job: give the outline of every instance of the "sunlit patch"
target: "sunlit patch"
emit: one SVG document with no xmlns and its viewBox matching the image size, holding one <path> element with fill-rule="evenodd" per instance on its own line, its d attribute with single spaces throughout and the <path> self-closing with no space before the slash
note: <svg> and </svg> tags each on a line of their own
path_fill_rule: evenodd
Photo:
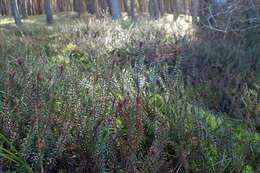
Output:
<svg viewBox="0 0 260 173">
<path fill-rule="evenodd" d="M 70 59 L 67 57 L 61 56 L 63 55 L 59 55 L 55 57 L 54 60 L 56 63 L 66 65 L 70 63 Z"/>
<path fill-rule="evenodd" d="M 0 25 L 4 25 L 9 24 L 15 23 L 14 22 L 13 18 L 7 17 L 0 17 Z"/>
<path fill-rule="evenodd" d="M 164 28 L 167 32 L 168 33 L 173 33 L 177 35 L 178 36 L 183 36 L 187 34 L 192 34 L 193 31 L 192 18 L 191 16 L 184 15 L 180 15 L 177 17 L 173 16 L 175 15 L 168 14 L 166 15 L 159 20 L 163 21 L 159 23 L 160 26 Z"/>
<path fill-rule="evenodd" d="M 64 47 L 63 52 L 66 53 L 73 51 L 74 51 L 78 48 L 77 45 L 73 44 L 74 43 L 70 43 L 68 44 Z"/>
</svg>

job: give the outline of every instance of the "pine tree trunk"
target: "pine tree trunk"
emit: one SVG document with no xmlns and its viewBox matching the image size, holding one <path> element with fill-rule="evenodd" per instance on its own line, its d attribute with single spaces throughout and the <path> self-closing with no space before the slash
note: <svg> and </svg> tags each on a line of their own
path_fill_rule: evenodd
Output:
<svg viewBox="0 0 260 173">
<path fill-rule="evenodd" d="M 144 1 L 142 0 L 138 0 L 140 12 L 143 14 L 145 11 Z"/>
<path fill-rule="evenodd" d="M 130 17 L 131 13 L 129 9 L 128 0 L 123 0 L 123 2 L 125 10 Z"/>
<path fill-rule="evenodd" d="M 199 13 L 198 13 L 200 5 L 199 4 L 199 0 L 192 0 L 192 16 L 194 17 L 198 17 Z"/>
<path fill-rule="evenodd" d="M 50 0 L 44 0 L 44 8 L 46 16 L 47 23 L 50 24 L 53 22 L 52 10 L 51 7 Z"/>
<path fill-rule="evenodd" d="M 174 15 L 174 19 L 176 20 L 178 18 L 179 14 L 179 9 L 177 0 L 171 0 L 171 6 L 172 12 Z"/>
<path fill-rule="evenodd" d="M 28 10 L 26 0 L 22 0 L 21 5 L 22 16 L 23 18 L 27 18 L 28 16 Z"/>
<path fill-rule="evenodd" d="M 77 12 L 77 16 L 80 17 L 81 15 L 81 14 L 82 0 L 75 0 L 75 5 L 74 3 L 75 7 L 75 11 Z"/>
<path fill-rule="evenodd" d="M 56 1 L 57 11 L 60 12 L 64 11 L 63 6 L 62 0 L 58 0 Z"/>
<path fill-rule="evenodd" d="M 135 21 L 136 17 L 136 6 L 137 8 L 136 4 L 136 0 L 131 0 L 131 15 L 132 19 L 134 19 Z"/>
<path fill-rule="evenodd" d="M 21 19 L 18 8 L 17 0 L 11 0 L 10 2 L 12 14 L 14 18 L 16 26 L 19 27 L 20 27 L 22 23 L 21 20 Z"/>
<path fill-rule="evenodd" d="M 191 10 L 192 20 L 195 24 L 197 22 L 197 18 L 199 15 L 200 5 L 199 0 L 192 0 L 192 5 Z"/>
<path fill-rule="evenodd" d="M 121 12 L 120 7 L 119 0 L 110 0 L 111 4 L 111 10 L 112 18 L 115 20 L 119 19 L 121 16 Z"/>
<path fill-rule="evenodd" d="M 1 0 L 0 1 L 0 15 L 4 15 L 3 10 L 3 4 Z"/>
<path fill-rule="evenodd" d="M 150 0 L 149 3 L 149 10 L 151 18 L 158 20 L 160 17 L 160 13 L 159 4 L 158 0 Z"/>
<path fill-rule="evenodd" d="M 96 11 L 96 4 L 95 0 L 88 0 L 87 3 L 87 10 L 90 14 L 94 14 Z"/>
</svg>

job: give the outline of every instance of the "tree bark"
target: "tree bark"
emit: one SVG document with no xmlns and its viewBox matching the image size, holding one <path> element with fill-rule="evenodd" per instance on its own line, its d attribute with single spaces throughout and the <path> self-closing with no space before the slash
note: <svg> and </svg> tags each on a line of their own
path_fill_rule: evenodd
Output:
<svg viewBox="0 0 260 173">
<path fill-rule="evenodd" d="M 150 0 L 149 3 L 149 7 L 150 17 L 157 20 L 160 18 L 160 13 L 159 4 L 158 0 Z"/>
<path fill-rule="evenodd" d="M 145 11 L 145 7 L 144 2 L 143 0 L 138 0 L 139 8 L 142 15 Z"/>
<path fill-rule="evenodd" d="M 53 22 L 52 10 L 51 7 L 50 0 L 44 0 L 44 8 L 46 16 L 47 23 L 50 24 Z"/>
<path fill-rule="evenodd" d="M 111 6 L 111 10 L 112 18 L 115 20 L 119 19 L 120 17 L 121 19 L 121 12 L 120 7 L 119 0 L 110 0 Z"/>
<path fill-rule="evenodd" d="M 22 0 L 21 4 L 21 8 L 22 16 L 23 18 L 27 18 L 28 16 L 28 9 L 27 5 L 26 0 Z"/>
<path fill-rule="evenodd" d="M 171 0 L 171 9 L 174 16 L 175 21 L 178 17 L 179 15 L 178 1 L 176 0 Z"/>
<path fill-rule="evenodd" d="M 12 14 L 14 18 L 16 26 L 19 27 L 20 27 L 22 23 L 21 20 L 21 19 L 18 8 L 17 0 L 11 0 L 10 2 Z"/>
<path fill-rule="evenodd" d="M 75 5 L 74 3 L 75 7 L 76 8 L 74 8 L 77 13 L 77 16 L 80 17 L 81 15 L 81 13 L 82 9 L 81 11 L 82 4 L 82 0 L 75 0 Z"/>
<path fill-rule="evenodd" d="M 137 9 L 136 11 L 137 5 L 136 7 L 137 3 L 136 5 L 136 0 L 131 0 L 131 15 L 132 19 L 134 19 L 135 21 L 136 17 L 136 13 Z"/>
<path fill-rule="evenodd" d="M 129 9 L 128 0 L 123 0 L 123 2 L 125 10 L 130 17 L 131 13 Z"/>
<path fill-rule="evenodd" d="M 90 14 L 94 14 L 96 11 L 96 4 L 95 0 L 88 0 L 87 3 L 87 10 Z"/>
<path fill-rule="evenodd" d="M 60 12 L 64 11 L 63 4 L 62 5 L 62 0 L 58 0 L 56 1 L 57 11 Z"/>
<path fill-rule="evenodd" d="M 192 0 L 192 8 L 191 12 L 193 17 L 198 17 L 199 13 L 199 6 L 200 8 L 199 0 Z"/>
<path fill-rule="evenodd" d="M 0 1 L 0 15 L 4 15 L 3 10 L 3 4 L 1 0 Z"/>
</svg>

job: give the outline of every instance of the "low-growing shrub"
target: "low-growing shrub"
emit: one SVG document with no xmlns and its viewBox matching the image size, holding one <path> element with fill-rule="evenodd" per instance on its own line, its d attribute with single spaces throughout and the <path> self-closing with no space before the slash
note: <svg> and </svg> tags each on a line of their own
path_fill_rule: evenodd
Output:
<svg viewBox="0 0 260 173">
<path fill-rule="evenodd" d="M 256 48 L 248 49 L 242 42 L 239 48 L 225 40 L 219 44 L 218 40 L 204 42 L 199 36 L 196 41 L 176 37 L 176 30 L 170 31 L 158 21 L 154 22 L 143 19 L 134 24 L 128 21 L 113 22 L 109 19 L 94 20 L 90 19 L 75 21 L 71 25 L 67 24 L 50 29 L 38 27 L 29 30 L 24 28 L 23 34 L 18 34 L 14 31 L 0 31 L 0 72 L 0 128 L 6 136 L 18 146 L 16 151 L 23 162 L 29 164 L 34 172 L 162 172 L 259 172 L 259 149 L 260 142 L 258 133 L 250 122 L 252 118 L 257 118 L 257 101 L 258 97 L 257 68 L 252 66 L 258 63 Z M 20 170 L 13 164 L 0 157 L 1 171 Z M 251 57 L 245 61 L 241 55 Z M 247 117 L 247 125 L 243 121 L 242 117 Z M 184 49 L 189 42 L 189 49 Z"/>
</svg>

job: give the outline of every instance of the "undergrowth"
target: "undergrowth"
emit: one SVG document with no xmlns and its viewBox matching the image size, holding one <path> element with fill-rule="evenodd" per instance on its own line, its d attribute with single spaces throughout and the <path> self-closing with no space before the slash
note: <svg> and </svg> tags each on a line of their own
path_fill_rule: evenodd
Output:
<svg viewBox="0 0 260 173">
<path fill-rule="evenodd" d="M 155 22 L 143 19 L 133 23 L 129 20 L 114 22 L 107 18 L 95 20 L 91 18 L 49 28 L 41 26 L 24 26 L 21 33 L 14 30 L 0 31 L 0 130 L 7 138 L 1 138 L 0 155 L 7 151 L 14 152 L 15 160 L 5 156 L 0 158 L 0 171 L 30 172 L 31 168 L 35 172 L 173 172 L 236 172 L 251 173 L 260 171 L 260 153 L 259 114 L 259 64 L 257 49 L 259 42 L 249 49 L 244 44 L 240 47 L 225 39 L 210 41 L 200 36 L 194 37 L 179 34 L 177 29 L 170 29 L 159 21 Z M 246 71 L 244 77 L 238 66 Z"/>
</svg>

